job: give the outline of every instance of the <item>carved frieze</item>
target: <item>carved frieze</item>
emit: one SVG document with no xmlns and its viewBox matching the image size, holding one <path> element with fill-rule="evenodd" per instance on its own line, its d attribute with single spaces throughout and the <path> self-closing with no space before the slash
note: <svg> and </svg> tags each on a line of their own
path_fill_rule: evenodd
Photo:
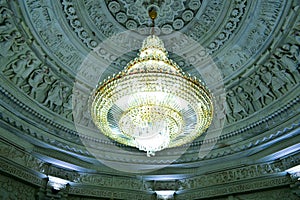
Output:
<svg viewBox="0 0 300 200">
<path fill-rule="evenodd" d="M 256 66 L 256 72 L 250 75 L 237 86 L 234 87 L 227 92 L 227 122 L 230 123 L 247 117 L 253 113 L 263 109 L 289 93 L 290 91 L 298 88 L 300 70 L 298 66 L 300 62 L 300 58 L 298 55 L 300 51 L 300 45 L 287 43 L 279 46 L 264 64 Z"/>
<path fill-rule="evenodd" d="M 286 186 L 292 183 L 292 179 L 284 173 L 285 170 L 299 164 L 299 156 L 295 155 L 282 160 L 278 161 L 247 166 L 204 175 L 197 176 L 193 178 L 183 179 L 179 179 L 175 181 L 157 181 L 152 185 L 149 180 L 145 182 L 139 179 L 114 176 L 102 175 L 91 173 L 82 173 L 60 168 L 46 164 L 49 168 L 41 174 L 45 173 L 53 176 L 62 178 L 69 181 L 68 192 L 69 195 L 82 195 L 98 197 L 110 197 L 126 199 L 134 198 L 137 199 L 151 198 L 151 191 L 168 189 L 171 190 L 182 191 L 175 197 L 179 199 L 183 198 L 188 199 L 201 198 L 213 196 L 218 196 L 256 190 L 281 186 Z M 19 162 L 19 165 L 13 164 L 13 161 L 1 161 L 1 171 L 22 179 L 27 182 L 38 186 L 44 188 L 44 182 L 42 178 L 38 178 L 33 172 L 26 171 L 29 169 L 33 170 L 30 165 L 26 164 L 27 159 L 23 156 L 24 163 Z M 105 191 L 99 191 L 99 186 L 107 188 Z M 16 149 L 14 154 L 19 155 L 21 151 Z M 11 150 L 7 151 L 3 150 L 0 152 L 8 152 L 10 156 Z M 20 165 L 26 168 L 19 169 Z M 24 155 L 31 156 L 27 153 L 23 153 Z M 14 160 L 16 156 L 12 158 L 7 158 Z M 282 174 L 282 176 L 278 176 L 275 174 Z M 137 193 L 132 191 L 141 191 Z M 38 158 L 30 158 L 32 160 Z M 202 190 L 194 190 L 200 188 Z M 6 146 L 9 148 L 14 148 Z M 71 183 L 76 183 L 75 185 Z"/>
<path fill-rule="evenodd" d="M 23 183 L 13 179 L 13 178 L 0 174 L 0 198 L 3 199 L 19 199 L 30 200 L 35 199 L 35 195 L 37 188 L 34 187 L 25 183 Z"/>
<path fill-rule="evenodd" d="M 279 177 L 279 178 L 259 180 L 249 182 L 230 185 L 231 186 L 227 185 L 222 187 L 208 188 L 203 188 L 200 190 L 181 194 L 177 195 L 177 199 L 200 199 L 204 198 L 213 197 L 237 193 L 247 192 L 256 190 L 264 188 L 271 188 L 277 186 L 284 186 L 290 183 L 290 179 L 287 177 Z"/>
<path fill-rule="evenodd" d="M 248 180 L 269 175 L 274 175 L 283 172 L 287 169 L 296 165 L 300 162 L 299 156 L 293 156 L 279 161 L 267 163 L 252 165 L 235 169 L 219 172 L 207 175 L 202 175 L 187 179 L 182 179 L 177 182 L 179 190 L 195 189 L 200 187 L 204 187 L 220 185 L 232 183 L 240 181 Z"/>
<path fill-rule="evenodd" d="M 296 200 L 298 199 L 296 195 L 292 194 L 289 188 L 279 188 L 281 189 L 264 190 L 262 191 L 250 192 L 247 194 L 243 194 L 231 195 L 227 196 L 226 200 L 253 200 L 262 199 L 266 200 L 283 199 Z"/>
<path fill-rule="evenodd" d="M 24 16 L 28 16 L 31 23 L 32 24 L 28 24 L 32 32 L 35 32 L 38 36 L 37 40 L 44 42 L 46 50 L 50 50 L 51 54 L 55 56 L 64 66 L 72 70 L 76 70 L 79 64 L 82 60 L 82 54 L 78 50 L 73 44 L 68 41 L 70 36 L 65 33 L 58 20 L 52 4 L 52 2 L 31 0 L 25 0 L 27 1 L 20 2 L 22 7 L 24 8 Z"/>
</svg>

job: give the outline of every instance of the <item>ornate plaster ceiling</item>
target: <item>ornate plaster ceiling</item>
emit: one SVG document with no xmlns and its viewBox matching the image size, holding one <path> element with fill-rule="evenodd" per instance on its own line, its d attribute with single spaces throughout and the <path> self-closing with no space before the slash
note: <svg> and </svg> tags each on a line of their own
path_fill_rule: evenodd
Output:
<svg viewBox="0 0 300 200">
<path fill-rule="evenodd" d="M 178 191 L 178 199 L 209 197 L 210 193 L 200 193 L 195 190 L 200 187 L 208 187 L 220 184 L 214 177 L 222 176 L 219 171 L 241 167 L 246 170 L 266 166 L 274 167 L 273 171 L 261 170 L 252 176 L 227 180 L 222 183 L 252 178 L 283 171 L 299 163 L 299 159 L 293 163 L 289 161 L 299 150 L 299 121 L 300 35 L 299 0 L 228 0 L 176 0 L 154 1 L 154 5 L 147 0 L 136 1 L 128 0 L 111 1 L 87 0 L 80 1 L 70 0 L 23 0 L 7 1 L 1 0 L 0 5 L 0 51 L 1 139 L 1 155 L 6 157 L 7 151 L 22 151 L 24 157 L 16 158 L 16 154 L 9 154 L 8 159 L 35 171 L 42 177 L 50 174 L 60 176 L 75 184 L 100 186 L 121 190 L 129 181 L 128 192 L 116 194 L 120 197 L 126 193 L 125 198 L 137 197 L 143 199 L 150 198 L 155 189 L 173 189 Z M 98 80 L 118 72 L 136 55 L 142 41 L 151 30 L 146 10 L 155 5 L 159 11 L 155 31 L 164 41 L 172 59 L 180 65 L 183 70 L 195 76 L 201 76 L 216 91 L 226 91 L 225 95 L 215 94 L 219 103 L 213 124 L 211 128 L 212 136 L 205 135 L 195 140 L 191 145 L 160 152 L 154 158 L 146 158 L 138 150 L 120 145 L 101 136 L 95 129 L 88 112 L 88 97 Z M 75 187 L 69 188 L 72 194 L 86 194 Z M 126 174 L 129 169 L 134 169 L 137 174 Z M 87 195 L 93 196 L 93 189 L 85 191 Z M 206 63 L 208 57 L 216 69 Z M 200 63 L 207 65 L 202 69 L 196 68 Z M 100 193 L 94 196 L 108 197 L 108 194 Z M 212 195 L 223 195 L 228 193 L 220 191 Z M 154 170 L 157 166 L 164 167 L 159 170 Z M 203 155 L 198 153 L 202 147 Z M 221 79 L 216 79 L 218 73 Z"/>
</svg>

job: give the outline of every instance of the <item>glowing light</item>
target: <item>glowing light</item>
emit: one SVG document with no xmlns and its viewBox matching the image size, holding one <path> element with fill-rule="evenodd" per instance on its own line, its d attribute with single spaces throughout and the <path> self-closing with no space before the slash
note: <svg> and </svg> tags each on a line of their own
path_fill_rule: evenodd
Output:
<svg viewBox="0 0 300 200">
<path fill-rule="evenodd" d="M 175 191 L 171 190 L 165 190 L 161 191 L 155 191 L 159 199 L 173 199 L 173 197 L 175 193 Z"/>
<path fill-rule="evenodd" d="M 297 165 L 297 166 L 290 168 L 287 170 L 286 171 L 291 174 L 295 173 L 299 173 L 300 175 L 300 165 Z"/>
<path fill-rule="evenodd" d="M 49 180 L 49 184 L 54 188 L 52 189 L 59 190 L 65 187 L 69 182 L 68 180 L 63 179 L 56 177 L 52 176 L 48 176 Z"/>
<path fill-rule="evenodd" d="M 140 52 L 139 57 L 129 62 L 123 71 L 103 83 L 100 83 L 91 96 L 91 113 L 93 121 L 103 134 L 120 143 L 138 148 L 140 150 L 146 151 L 148 156 L 152 156 L 158 151 L 168 148 L 179 146 L 190 142 L 202 134 L 211 124 L 213 113 L 213 108 L 212 97 L 209 91 L 203 83 L 199 80 L 183 73 L 176 63 L 169 59 L 163 43 L 157 36 L 151 35 L 144 40 Z"/>
</svg>

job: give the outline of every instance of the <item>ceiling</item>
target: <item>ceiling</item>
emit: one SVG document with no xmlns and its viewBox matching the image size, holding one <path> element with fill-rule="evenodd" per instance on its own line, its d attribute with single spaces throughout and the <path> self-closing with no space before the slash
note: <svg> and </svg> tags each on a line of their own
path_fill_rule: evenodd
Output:
<svg viewBox="0 0 300 200">
<path fill-rule="evenodd" d="M 85 0 L 81 1 L 69 0 L 19 0 L 9 1 L 1 0 L 0 5 L 0 95 L 1 165 L 6 166 L 0 170 L 40 187 L 45 177 L 54 176 L 69 181 L 68 194 L 75 199 L 79 196 L 124 199 L 151 199 L 156 198 L 197 199 L 233 195 L 249 191 L 282 186 L 286 187 L 294 181 L 287 174 L 287 170 L 299 164 L 300 118 L 299 90 L 300 68 L 300 2 L 296 0 L 209 0 L 167 0 L 157 1 L 141 0 L 137 1 L 129 0 Z M 144 152 L 114 142 L 99 133 L 90 119 L 89 110 L 89 96 L 99 81 L 122 70 L 130 60 L 135 58 L 143 40 L 150 32 L 151 23 L 147 11 L 153 5 L 158 11 L 155 32 L 164 42 L 169 55 L 184 71 L 205 81 L 215 97 L 215 114 L 213 123 L 207 132 L 190 144 L 158 152 L 156 156 L 148 158 Z M 156 191 L 175 191 L 175 195 L 161 194 Z M 24 171 L 23 175 L 9 169 L 14 167 Z"/>
</svg>

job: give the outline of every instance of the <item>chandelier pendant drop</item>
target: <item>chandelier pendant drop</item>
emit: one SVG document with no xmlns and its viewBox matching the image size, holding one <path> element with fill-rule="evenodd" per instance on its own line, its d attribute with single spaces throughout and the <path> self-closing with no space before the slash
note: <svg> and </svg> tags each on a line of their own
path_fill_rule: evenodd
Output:
<svg viewBox="0 0 300 200">
<path fill-rule="evenodd" d="M 191 142 L 205 132 L 212 122 L 213 110 L 212 96 L 202 81 L 185 74 L 176 63 L 169 59 L 163 43 L 158 37 L 152 34 L 144 40 L 138 57 L 128 63 L 124 70 L 110 79 L 98 84 L 91 97 L 91 113 L 93 121 L 99 130 L 105 135 L 117 142 L 134 147 L 147 152 L 147 156 L 153 156 L 158 151 L 168 148 L 177 147 Z M 148 13 L 153 22 L 157 14 L 152 10 Z"/>
</svg>

